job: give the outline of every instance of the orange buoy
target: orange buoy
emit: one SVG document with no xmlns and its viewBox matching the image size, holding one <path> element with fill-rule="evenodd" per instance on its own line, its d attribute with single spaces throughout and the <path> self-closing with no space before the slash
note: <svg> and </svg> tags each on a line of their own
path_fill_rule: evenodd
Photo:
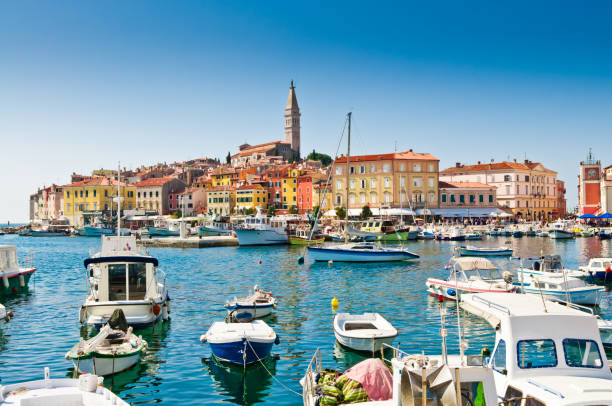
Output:
<svg viewBox="0 0 612 406">
<path fill-rule="evenodd" d="M 156 316 L 159 315 L 160 311 L 161 311 L 161 307 L 157 304 L 156 303 L 153 307 L 153 312 Z"/>
</svg>

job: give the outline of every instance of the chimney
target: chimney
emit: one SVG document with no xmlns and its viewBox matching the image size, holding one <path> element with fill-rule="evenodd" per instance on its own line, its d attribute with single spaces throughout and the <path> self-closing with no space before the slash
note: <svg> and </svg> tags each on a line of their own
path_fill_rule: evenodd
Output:
<svg viewBox="0 0 612 406">
<path fill-rule="evenodd" d="M 413 149 L 409 149 L 408 153 L 409 152 L 413 152 Z"/>
<path fill-rule="evenodd" d="M 477 161 L 477 164 L 480 165 L 481 163 L 481 161 Z"/>
<path fill-rule="evenodd" d="M 515 157 L 514 162 L 515 163 L 517 163 L 517 159 Z"/>
<path fill-rule="evenodd" d="M 460 168 L 461 167 L 461 163 L 460 162 L 456 162 L 456 168 Z"/>
</svg>

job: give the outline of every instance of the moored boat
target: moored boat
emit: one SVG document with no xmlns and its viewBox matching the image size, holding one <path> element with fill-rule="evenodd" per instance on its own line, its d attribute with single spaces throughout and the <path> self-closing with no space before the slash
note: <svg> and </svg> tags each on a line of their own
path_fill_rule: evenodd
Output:
<svg viewBox="0 0 612 406">
<path fill-rule="evenodd" d="M 598 286 L 588 285 L 584 280 L 567 276 L 566 274 L 560 273 L 549 273 L 545 275 L 536 275 L 532 274 L 522 275 L 518 274 L 522 291 L 554 300 L 566 301 L 577 304 L 595 306 L 599 303 L 601 293 L 606 289 L 602 286 Z"/>
<path fill-rule="evenodd" d="M 26 289 L 29 281 L 36 269 L 35 267 L 30 266 L 23 268 L 19 266 L 17 255 L 16 246 L 12 245 L 0 245 L 0 294 L 16 293 Z"/>
<path fill-rule="evenodd" d="M 397 336 L 399 332 L 384 317 L 377 313 L 352 314 L 346 313 L 337 313 L 334 317 L 333 323 L 334 333 L 337 341 L 344 346 L 357 351 L 365 351 L 373 353 L 380 350 L 384 344 L 390 345 Z"/>
<path fill-rule="evenodd" d="M 579 271 L 583 273 L 585 277 L 596 281 L 600 281 L 605 282 L 612 281 L 612 258 L 591 258 L 588 264 L 584 266 L 579 266 Z"/>
<path fill-rule="evenodd" d="M 210 346 L 212 354 L 220 360 L 240 365 L 248 365 L 263 360 L 268 357 L 271 351 L 273 344 L 278 344 L 279 340 L 274 330 L 261 320 L 256 320 L 249 323 L 236 323 L 214 322 L 206 333 L 200 337 L 200 342 L 207 342 Z"/>
<path fill-rule="evenodd" d="M 289 241 L 287 230 L 287 219 L 280 217 L 269 217 L 262 215 L 259 211 L 256 215 L 245 218 L 243 224 L 238 224 L 234 230 L 240 246 L 261 245 L 266 245 L 287 244 Z"/>
<path fill-rule="evenodd" d="M 271 292 L 262 291 L 256 284 L 253 289 L 253 293 L 245 297 L 239 298 L 234 298 L 233 301 L 226 303 L 225 307 L 238 318 L 242 318 L 253 319 L 268 316 L 277 305 L 277 300 L 273 297 Z M 245 313 L 248 317 L 244 317 Z"/>
<path fill-rule="evenodd" d="M 460 256 L 511 256 L 513 252 L 512 248 L 500 246 L 501 247 L 483 247 L 469 246 L 465 246 L 457 247 L 457 250 Z"/>
<path fill-rule="evenodd" d="M 382 262 L 403 261 L 407 260 L 418 259 L 419 255 L 413 253 L 403 249 L 382 247 L 369 243 L 350 243 L 340 245 L 316 247 L 312 246 L 307 247 L 308 251 L 315 261 L 322 261 L 327 262 L 331 261 L 346 262 Z"/>
<path fill-rule="evenodd" d="M 79 372 L 104 376 L 110 375 L 121 372 L 130 368 L 139 361 L 142 353 L 146 350 L 147 342 L 140 337 L 133 334 L 132 327 L 128 327 L 120 309 L 113 314 L 113 318 L 124 319 L 118 324 L 124 324 L 121 328 L 113 329 L 110 324 L 106 324 L 97 335 L 85 341 L 81 339 L 66 355 L 66 359 L 72 361 L 75 367 Z"/>
<path fill-rule="evenodd" d="M 82 235 L 79 231 L 79 235 L 81 235 L 91 237 L 98 237 L 104 235 L 113 235 L 115 231 L 111 228 L 105 227 L 102 225 L 98 224 L 96 225 L 92 225 L 84 226 L 82 230 L 83 230 L 83 234 Z"/>
<path fill-rule="evenodd" d="M 321 244 L 325 242 L 325 237 L 317 233 L 312 233 L 309 228 L 298 227 L 295 230 L 294 234 L 289 235 L 289 243 L 292 245 L 312 245 Z"/>
</svg>

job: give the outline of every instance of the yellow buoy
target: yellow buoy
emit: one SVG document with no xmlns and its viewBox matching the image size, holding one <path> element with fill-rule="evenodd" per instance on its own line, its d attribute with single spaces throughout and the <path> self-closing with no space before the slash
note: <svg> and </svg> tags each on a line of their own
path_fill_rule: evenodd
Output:
<svg viewBox="0 0 612 406">
<path fill-rule="evenodd" d="M 335 297 L 331 300 L 331 304 L 332 308 L 337 308 L 339 304 L 339 302 L 337 298 Z"/>
</svg>

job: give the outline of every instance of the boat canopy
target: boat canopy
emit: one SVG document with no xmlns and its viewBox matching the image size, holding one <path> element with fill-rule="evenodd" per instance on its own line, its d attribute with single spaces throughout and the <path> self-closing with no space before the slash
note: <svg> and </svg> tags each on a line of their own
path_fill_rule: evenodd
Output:
<svg viewBox="0 0 612 406">
<path fill-rule="evenodd" d="M 462 271 L 481 270 L 497 270 L 497 268 L 492 262 L 485 258 L 473 257 L 452 257 L 452 263 Z"/>
<path fill-rule="evenodd" d="M 106 263 L 131 262 L 132 263 L 151 263 L 155 266 L 158 266 L 158 262 L 157 258 L 150 257 L 136 256 L 113 256 L 109 257 L 98 257 L 88 258 L 84 260 L 84 265 L 86 269 L 89 264 Z"/>
</svg>

